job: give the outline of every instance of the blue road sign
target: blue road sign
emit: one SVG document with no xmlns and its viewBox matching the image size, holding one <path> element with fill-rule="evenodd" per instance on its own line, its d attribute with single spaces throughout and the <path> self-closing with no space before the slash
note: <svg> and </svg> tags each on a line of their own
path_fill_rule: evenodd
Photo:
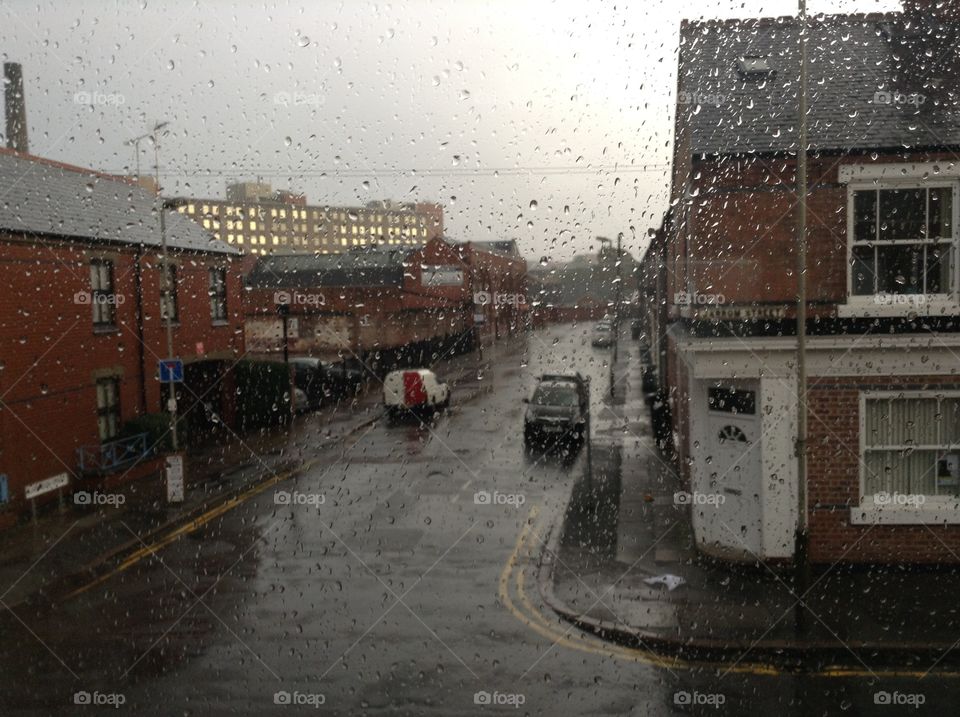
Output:
<svg viewBox="0 0 960 717">
<path fill-rule="evenodd" d="M 161 359 L 159 362 L 159 378 L 162 383 L 175 383 L 183 382 L 183 361 L 180 359 Z"/>
</svg>

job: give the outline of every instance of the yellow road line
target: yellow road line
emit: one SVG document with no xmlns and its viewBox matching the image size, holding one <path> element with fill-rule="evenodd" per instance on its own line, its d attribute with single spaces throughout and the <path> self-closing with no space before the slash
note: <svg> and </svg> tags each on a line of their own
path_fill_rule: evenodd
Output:
<svg viewBox="0 0 960 717">
<path fill-rule="evenodd" d="M 518 536 L 513 550 L 499 578 L 499 597 L 505 606 L 517 619 L 535 632 L 557 644 L 579 651 L 609 657 L 614 657 L 661 668 L 690 670 L 697 669 L 709 669 L 740 674 L 775 676 L 793 673 L 768 664 L 744 662 L 731 667 L 725 662 L 692 661 L 680 658 L 663 658 L 645 650 L 606 643 L 599 638 L 568 634 L 554 626 L 532 602 L 525 590 L 526 569 L 520 565 L 522 552 L 528 541 L 533 522 L 540 510 L 536 505 L 531 510 L 524 528 Z M 836 678 L 853 678 L 874 677 L 920 679 L 928 676 L 940 678 L 960 678 L 960 671 L 893 670 L 829 667 L 822 670 L 802 673 L 813 677 Z M 514 576 L 515 586 L 520 603 L 526 608 L 526 612 L 517 607 L 510 596 L 510 578 Z"/>
</svg>

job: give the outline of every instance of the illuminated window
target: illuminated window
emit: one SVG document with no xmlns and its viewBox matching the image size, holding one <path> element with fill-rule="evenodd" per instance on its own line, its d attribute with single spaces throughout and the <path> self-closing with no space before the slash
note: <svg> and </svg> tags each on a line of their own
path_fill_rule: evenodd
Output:
<svg viewBox="0 0 960 717">
<path fill-rule="evenodd" d="M 208 219 L 204 219 L 203 222 L 203 227 L 209 229 L 211 226 L 211 221 Z"/>
<path fill-rule="evenodd" d="M 273 239 L 273 245 L 275 245 L 275 246 L 279 244 L 279 238 L 276 236 L 274 236 Z"/>
<path fill-rule="evenodd" d="M 182 205 L 177 208 L 177 211 L 182 214 L 183 213 L 185 213 L 185 206 Z"/>
<path fill-rule="evenodd" d="M 352 231 L 351 234 L 355 235 L 359 232 L 358 231 L 356 224 L 351 227 Z"/>
<path fill-rule="evenodd" d="M 236 234 L 238 241 L 242 242 L 243 240 L 244 235 L 242 234 Z"/>
<path fill-rule="evenodd" d="M 191 214 L 195 213 L 195 205 L 193 204 L 189 204 L 187 208 L 187 213 Z"/>
<path fill-rule="evenodd" d="M 281 218 L 286 218 L 286 210 L 284 209 L 280 209 L 279 212 L 279 214 Z"/>
<path fill-rule="evenodd" d="M 341 234 L 345 234 L 347 230 L 347 229 L 345 225 L 341 225 L 340 228 L 340 230 Z"/>
<path fill-rule="evenodd" d="M 209 213 L 210 210 L 209 205 L 203 204 L 205 205 L 202 205 L 201 213 L 205 214 Z"/>
<path fill-rule="evenodd" d="M 212 208 L 212 212 L 215 216 L 219 216 L 220 210 L 220 206 L 215 204 Z"/>
<path fill-rule="evenodd" d="M 244 242 L 242 235 L 238 239 L 237 243 L 242 245 Z M 233 235 L 229 235 L 228 237 L 229 241 L 233 242 Z"/>
<path fill-rule="evenodd" d="M 272 218 L 276 218 L 277 216 L 277 210 L 274 208 L 272 208 L 271 211 L 271 216 Z"/>
<path fill-rule="evenodd" d="M 254 231 L 257 229 L 257 223 L 254 221 L 250 221 L 248 225 L 249 230 Z"/>
</svg>

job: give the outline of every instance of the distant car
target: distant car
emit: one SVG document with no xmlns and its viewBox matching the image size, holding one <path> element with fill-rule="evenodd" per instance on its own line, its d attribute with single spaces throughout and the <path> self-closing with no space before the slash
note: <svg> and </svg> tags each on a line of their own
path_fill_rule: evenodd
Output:
<svg viewBox="0 0 960 717">
<path fill-rule="evenodd" d="M 524 400 L 528 405 L 524 418 L 524 440 L 527 447 L 535 445 L 544 445 L 549 446 L 574 444 L 577 449 L 582 445 L 586 437 L 586 423 L 589 410 L 589 388 L 585 379 L 578 374 L 567 375 L 545 374 L 539 378 L 532 397 Z"/>
<path fill-rule="evenodd" d="M 450 390 L 448 385 L 440 380 L 433 371 L 426 369 L 407 369 L 389 372 L 384 381 L 384 404 L 390 417 L 395 418 L 407 413 L 427 413 L 448 408 L 450 399 Z"/>
<path fill-rule="evenodd" d="M 600 321 L 593 329 L 591 341 L 591 345 L 595 347 L 608 347 L 612 345 L 613 341 L 613 331 L 611 326 Z"/>
</svg>

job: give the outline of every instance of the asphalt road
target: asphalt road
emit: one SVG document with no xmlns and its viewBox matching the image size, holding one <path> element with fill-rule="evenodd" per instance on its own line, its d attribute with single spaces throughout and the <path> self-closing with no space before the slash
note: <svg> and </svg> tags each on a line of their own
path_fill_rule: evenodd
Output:
<svg viewBox="0 0 960 717">
<path fill-rule="evenodd" d="M 745 662 L 736 667 L 666 663 L 646 653 L 611 646 L 571 629 L 541 604 L 534 570 L 541 543 L 564 509 L 574 481 L 584 471 L 584 457 L 525 457 L 521 441 L 522 395 L 529 395 L 535 374 L 574 367 L 594 377 L 595 406 L 600 404 L 610 351 L 590 348 L 585 328 L 558 327 L 532 335 L 525 353 L 498 358 L 483 380 L 493 390 L 454 407 L 429 426 L 380 422 L 353 436 L 303 475 L 277 483 L 93 588 L 51 609 L 0 615 L 0 714 L 117 714 L 153 715 L 328 714 L 438 715 L 500 713 L 555 715 L 785 714 L 945 714 L 958 699 L 957 678 L 930 676 L 923 680 L 857 671 L 833 675 L 791 675 Z M 921 709 L 873 704 L 877 690 L 924 695 Z M 77 692 L 94 705 L 75 705 Z M 598 424 L 597 429 L 612 434 L 615 426 Z"/>
</svg>

